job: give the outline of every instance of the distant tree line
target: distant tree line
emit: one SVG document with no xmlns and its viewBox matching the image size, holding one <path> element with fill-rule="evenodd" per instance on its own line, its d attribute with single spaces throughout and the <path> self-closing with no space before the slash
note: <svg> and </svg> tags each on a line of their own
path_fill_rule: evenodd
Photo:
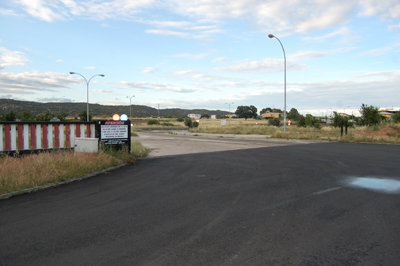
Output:
<svg viewBox="0 0 400 266">
<path fill-rule="evenodd" d="M 345 128 L 347 134 L 347 128 L 355 126 L 376 126 L 387 120 L 387 119 L 379 113 L 379 108 L 371 105 L 362 104 L 360 108 L 361 117 L 355 117 L 354 115 L 348 116 L 342 115 L 334 111 L 333 123 L 331 124 L 335 127 L 341 127 L 342 134 Z M 321 119 L 310 114 L 301 115 L 296 108 L 291 108 L 289 112 L 287 112 L 287 119 L 295 122 L 297 126 L 304 127 L 308 127 L 321 128 Z M 235 113 L 238 118 L 260 118 L 257 114 L 257 108 L 252 105 L 248 106 L 238 106 Z M 260 115 L 270 112 L 282 114 L 284 112 L 280 109 L 267 107 L 260 110 Z M 281 118 L 269 118 L 269 125 L 280 126 L 281 124 Z M 391 120 L 396 123 L 400 123 L 400 112 L 396 112 L 392 117 Z"/>
<path fill-rule="evenodd" d="M 29 111 L 25 111 L 21 113 L 17 113 L 13 111 L 8 111 L 10 112 L 0 115 L 0 122 L 12 122 L 16 121 L 27 122 L 38 122 L 59 121 L 66 121 L 68 114 L 64 113 L 57 114 L 53 114 L 49 112 L 41 113 L 43 114 L 34 115 Z M 79 115 L 79 117 L 75 117 L 74 120 L 85 121 L 86 121 L 87 117 L 86 115 L 86 111 L 82 111 Z M 92 116 L 90 116 L 88 120 L 92 120 Z"/>
</svg>

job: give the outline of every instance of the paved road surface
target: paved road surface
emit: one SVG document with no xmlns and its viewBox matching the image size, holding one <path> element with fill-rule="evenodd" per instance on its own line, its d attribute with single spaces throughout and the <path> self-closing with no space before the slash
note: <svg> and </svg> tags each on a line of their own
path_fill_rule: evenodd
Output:
<svg viewBox="0 0 400 266">
<path fill-rule="evenodd" d="M 0 265 L 400 265 L 400 195 L 395 190 L 390 194 L 353 187 L 346 185 L 352 177 L 385 177 L 400 181 L 400 146 L 384 145 L 326 143 L 294 145 L 151 158 L 139 161 L 136 166 L 128 166 L 111 173 L 41 192 L 0 201 Z"/>
<path fill-rule="evenodd" d="M 189 133 L 186 131 L 159 131 L 153 132 L 146 131 L 142 132 L 137 132 L 138 136 L 133 138 L 137 140 L 150 150 L 149 157 L 156 157 L 172 155 L 222 151 L 256 148 L 263 147 L 284 146 L 288 145 L 312 143 L 311 141 L 275 139 L 272 139 L 262 135 L 242 135 L 220 134 L 215 134 Z"/>
</svg>

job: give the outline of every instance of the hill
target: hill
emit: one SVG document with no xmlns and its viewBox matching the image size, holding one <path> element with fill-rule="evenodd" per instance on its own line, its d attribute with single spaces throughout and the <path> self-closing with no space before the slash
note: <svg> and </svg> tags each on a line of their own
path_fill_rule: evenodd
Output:
<svg viewBox="0 0 400 266">
<path fill-rule="evenodd" d="M 78 116 L 82 111 L 86 111 L 86 103 L 53 102 L 45 103 L 26 101 L 19 101 L 11 99 L 0 99 L 0 115 L 13 111 L 17 113 L 21 113 L 28 111 L 34 115 L 42 114 L 48 112 L 49 112 L 55 115 L 65 113 L 71 116 Z M 217 110 L 197 109 L 186 109 L 173 108 L 169 109 L 160 109 L 159 112 L 162 117 L 168 116 L 185 117 L 190 113 L 214 115 L 222 116 L 228 114 L 229 112 Z M 105 115 L 110 116 L 115 113 L 124 114 L 130 114 L 130 109 L 129 105 L 110 105 L 90 104 L 90 114 L 93 116 L 100 116 Z M 158 109 L 141 105 L 132 105 L 132 115 L 135 117 L 149 117 L 158 115 Z"/>
</svg>

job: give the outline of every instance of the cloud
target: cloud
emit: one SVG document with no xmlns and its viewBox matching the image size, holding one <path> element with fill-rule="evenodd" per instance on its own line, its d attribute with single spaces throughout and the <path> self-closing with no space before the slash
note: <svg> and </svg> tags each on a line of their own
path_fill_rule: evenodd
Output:
<svg viewBox="0 0 400 266">
<path fill-rule="evenodd" d="M 37 99 L 37 101 L 42 102 L 67 102 L 71 103 L 76 101 L 75 100 L 66 98 L 58 97 L 50 97 L 48 98 L 41 98 Z"/>
<path fill-rule="evenodd" d="M 32 71 L 34 72 L 11 73 L 7 72 L 0 72 L 0 93 L 23 94 L 29 94 L 46 91 L 50 92 L 54 92 L 63 89 L 67 88 L 68 85 L 72 85 L 77 83 L 77 80 L 67 75 L 61 73 Z"/>
<path fill-rule="evenodd" d="M 165 30 L 154 29 L 151 29 L 144 31 L 149 34 L 163 35 L 167 36 L 171 36 L 185 38 L 194 38 L 194 35 L 193 35 L 189 33 L 179 31 Z"/>
<path fill-rule="evenodd" d="M 85 67 L 83 68 L 85 69 L 90 70 L 94 70 L 97 68 L 94 66 L 87 66 Z"/>
<path fill-rule="evenodd" d="M 179 54 L 173 55 L 173 57 L 178 58 L 197 59 L 202 59 L 207 57 L 211 55 L 207 53 L 196 54 L 184 53 L 183 54 Z"/>
<path fill-rule="evenodd" d="M 348 36 L 354 33 L 349 29 L 347 27 L 343 27 L 337 30 L 336 30 L 324 35 L 312 37 L 309 36 L 303 37 L 303 40 L 314 42 L 317 42 L 326 40 L 334 37 L 341 36 Z"/>
<path fill-rule="evenodd" d="M 12 51 L 0 46 L 0 69 L 10 66 L 23 66 L 28 60 L 23 52 L 17 51 Z"/>
<path fill-rule="evenodd" d="M 229 66 L 215 68 L 216 71 L 227 72 L 236 72 L 234 73 L 246 72 L 261 73 L 282 71 L 283 67 L 283 59 L 275 59 L 267 58 L 260 60 L 244 60 L 233 64 Z M 291 62 L 287 62 L 287 69 L 291 71 L 303 71 L 308 67 Z"/>
<path fill-rule="evenodd" d="M 378 16 L 387 19 L 395 19 L 400 18 L 400 2 L 396 0 L 364 0 L 359 3 L 362 8 L 360 12 L 361 15 L 366 16 Z"/>
<path fill-rule="evenodd" d="M 157 69 L 158 68 L 152 67 L 146 67 L 142 70 L 142 74 L 143 73 L 147 74 L 155 72 Z"/>
<path fill-rule="evenodd" d="M 165 91 L 180 93 L 187 93 L 194 92 L 194 90 L 193 89 L 189 89 L 178 86 L 173 85 L 166 83 L 146 82 L 136 82 L 122 81 L 117 83 L 117 86 L 124 88 L 128 88 L 130 89 L 132 88 L 144 90 Z"/>
<path fill-rule="evenodd" d="M 65 61 L 61 59 L 57 59 L 56 62 L 57 63 L 63 63 Z"/>
<path fill-rule="evenodd" d="M 188 70 L 183 70 L 174 72 L 173 74 L 176 75 L 182 75 L 180 76 L 191 74 L 189 73 L 193 73 L 193 70 L 191 69 L 186 69 Z"/>
</svg>

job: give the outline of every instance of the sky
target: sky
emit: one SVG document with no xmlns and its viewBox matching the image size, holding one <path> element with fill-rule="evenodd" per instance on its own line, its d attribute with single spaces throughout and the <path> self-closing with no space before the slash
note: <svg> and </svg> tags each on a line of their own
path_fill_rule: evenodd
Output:
<svg viewBox="0 0 400 266">
<path fill-rule="evenodd" d="M 326 115 L 333 111 L 356 112 L 363 103 L 383 108 L 400 108 L 400 0 L 199 0 L 195 1 L 171 0 L 1 0 L 0 5 L 0 98 L 44 102 L 87 102 L 86 82 L 80 75 L 69 75 L 70 71 L 79 73 L 89 80 L 89 102 L 110 105 L 122 105 L 137 104 L 163 108 L 207 109 L 233 111 L 240 105 L 254 105 L 260 110 L 266 107 L 284 109 L 284 61 L 283 50 L 277 38 L 268 39 L 268 34 L 273 34 L 281 41 L 286 53 L 286 87 L 287 109 L 296 108 L 303 114 Z"/>
</svg>

